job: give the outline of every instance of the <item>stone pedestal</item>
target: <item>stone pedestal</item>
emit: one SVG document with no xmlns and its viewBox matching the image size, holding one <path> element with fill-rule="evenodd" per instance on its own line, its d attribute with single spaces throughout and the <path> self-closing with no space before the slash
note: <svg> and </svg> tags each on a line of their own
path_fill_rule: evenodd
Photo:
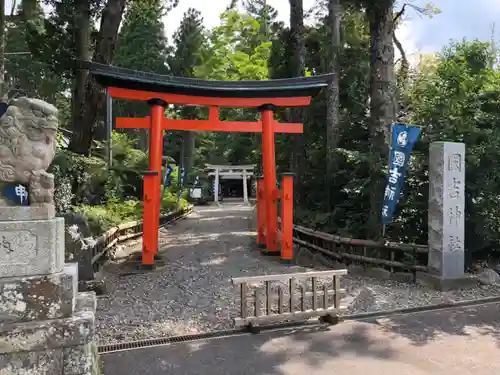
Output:
<svg viewBox="0 0 500 375">
<path fill-rule="evenodd" d="M 457 286 L 461 286 L 468 281 L 464 273 L 465 192 L 465 144 L 450 142 L 435 142 L 430 145 L 429 156 L 429 196 L 428 219 L 428 243 L 429 249 L 428 268 L 429 272 L 428 279 L 433 281 L 436 287 L 443 289 L 447 289 Z"/>
<path fill-rule="evenodd" d="M 55 273 L 63 271 L 64 266 L 64 219 L 60 218 L 54 218 L 43 220 L 0 221 L 0 277 L 42 275 Z"/>
<path fill-rule="evenodd" d="M 2 215 L 0 222 L 0 375 L 18 375 L 22 374 L 39 375 L 99 375 L 98 367 L 97 346 L 95 340 L 95 323 L 96 297 L 94 293 L 77 293 L 78 269 L 77 264 L 64 264 L 64 218 L 54 218 L 52 209 L 35 207 L 9 207 L 8 215 Z M 33 211 L 36 220 L 29 220 L 29 211 Z"/>
</svg>

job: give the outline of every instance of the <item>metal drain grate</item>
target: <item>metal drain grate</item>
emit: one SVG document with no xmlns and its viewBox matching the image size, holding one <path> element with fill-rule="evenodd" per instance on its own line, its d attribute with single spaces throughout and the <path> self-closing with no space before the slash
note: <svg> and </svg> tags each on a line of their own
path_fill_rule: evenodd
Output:
<svg viewBox="0 0 500 375">
<path fill-rule="evenodd" d="M 219 338 L 241 335 L 250 335 L 253 333 L 269 331 L 278 331 L 290 329 L 305 329 L 324 326 L 330 326 L 330 324 L 319 323 L 318 321 L 310 320 L 311 321 L 289 322 L 285 322 L 277 324 L 261 326 L 254 332 L 250 331 L 246 328 L 218 331 L 161 338 L 140 340 L 99 346 L 98 353 L 103 354 L 129 350 L 160 346 L 176 343 Z M 450 310 L 452 309 L 493 304 L 500 302 L 500 296 L 495 296 L 474 300 L 470 300 L 451 303 L 400 309 L 389 311 L 381 311 L 348 315 L 344 315 L 341 320 L 344 321 L 354 320 L 363 321 L 363 320 L 402 315 L 406 315 L 434 311 Z"/>
<path fill-rule="evenodd" d="M 234 329 L 232 330 L 218 331 L 203 333 L 160 338 L 154 339 L 149 339 L 127 342 L 106 345 L 102 345 L 98 347 L 99 354 L 109 353 L 128 350 L 139 349 L 149 347 L 161 346 L 175 343 L 217 338 L 242 334 L 249 334 L 243 329 Z"/>
<path fill-rule="evenodd" d="M 285 330 L 293 328 L 296 329 L 305 328 L 313 326 L 324 326 L 324 323 L 319 323 L 318 320 L 313 320 L 309 321 L 304 321 L 286 322 L 269 325 L 265 325 L 259 326 L 256 330 L 245 327 L 225 330 L 194 334 L 151 339 L 147 339 L 99 346 L 98 349 L 99 354 L 138 349 L 150 347 L 161 346 L 176 343 L 219 338 L 241 335 L 249 335 L 260 332 Z"/>
</svg>

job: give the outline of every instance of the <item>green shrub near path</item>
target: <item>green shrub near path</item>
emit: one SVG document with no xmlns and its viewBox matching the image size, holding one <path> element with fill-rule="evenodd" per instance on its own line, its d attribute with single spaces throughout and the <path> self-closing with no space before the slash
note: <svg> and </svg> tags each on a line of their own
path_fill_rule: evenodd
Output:
<svg viewBox="0 0 500 375">
<path fill-rule="evenodd" d="M 143 171 L 147 169 L 147 154 L 135 148 L 135 140 L 126 134 L 113 132 L 112 142 L 113 168 L 108 168 L 107 164 L 104 159 L 104 145 L 97 143 L 90 157 L 79 155 L 64 149 L 59 149 L 49 171 L 54 174 L 56 190 L 54 197 L 57 213 L 61 215 L 71 212 L 81 213 L 87 217 L 92 234 L 97 235 L 112 227 L 124 222 L 142 219 L 143 209 L 142 199 L 143 195 Z M 181 199 L 177 203 L 177 168 L 174 167 L 171 184 L 166 190 L 161 202 L 161 213 L 165 214 L 179 208 L 185 207 L 188 203 L 186 199 L 186 192 L 181 193 Z"/>
</svg>

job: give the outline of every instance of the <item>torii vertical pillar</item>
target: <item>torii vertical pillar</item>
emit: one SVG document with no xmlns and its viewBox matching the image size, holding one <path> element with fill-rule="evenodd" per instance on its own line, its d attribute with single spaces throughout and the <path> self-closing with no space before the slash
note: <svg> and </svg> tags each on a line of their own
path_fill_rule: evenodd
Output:
<svg viewBox="0 0 500 375">
<path fill-rule="evenodd" d="M 160 99 L 150 99 L 148 102 L 151 114 L 150 121 L 148 171 L 145 172 L 144 179 L 144 200 L 143 223 L 143 241 L 142 264 L 147 267 L 153 267 L 155 258 L 158 251 L 158 232 L 160 209 L 161 171 L 162 167 L 163 143 L 163 121 L 166 102 Z"/>
<path fill-rule="evenodd" d="M 247 177 L 246 170 L 244 169 L 242 173 L 243 185 L 243 195 L 244 203 L 247 204 L 248 202 L 248 194 Z"/>
<path fill-rule="evenodd" d="M 214 202 L 217 203 L 218 203 L 219 199 L 219 168 L 216 168 L 215 174 L 214 185 Z"/>
<path fill-rule="evenodd" d="M 275 152 L 275 147 L 274 112 L 276 108 L 273 104 L 266 104 L 258 108 L 261 112 L 262 126 L 262 154 L 263 166 L 264 188 L 264 195 L 266 219 L 266 247 L 267 253 L 272 254 L 279 252 L 277 235 L 278 223 L 277 200 L 276 175 Z"/>
</svg>

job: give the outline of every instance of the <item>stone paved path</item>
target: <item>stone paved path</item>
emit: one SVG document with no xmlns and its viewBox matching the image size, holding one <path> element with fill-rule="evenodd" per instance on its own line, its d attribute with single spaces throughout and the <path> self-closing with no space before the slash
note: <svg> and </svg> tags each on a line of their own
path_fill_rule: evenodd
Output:
<svg viewBox="0 0 500 375">
<path fill-rule="evenodd" d="M 128 375 L 150 374 L 159 375 L 205 375 L 209 374 L 230 375 L 368 375 L 485 375 L 500 374 L 500 303 L 477 307 L 459 308 L 437 312 L 429 312 L 362 322 L 348 322 L 340 324 L 328 330 L 284 331 L 201 341 L 113 353 L 103 355 L 105 375 L 119 374 Z"/>
<path fill-rule="evenodd" d="M 253 210 L 250 206 L 239 203 L 224 202 L 221 208 L 215 205 L 196 207 L 195 212 L 166 229 L 160 230 L 160 251 L 164 256 L 167 266 L 156 272 L 125 276 L 119 276 L 113 266 L 108 266 L 105 275 L 110 294 L 99 299 L 98 308 L 98 326 L 99 340 L 101 344 L 199 332 L 204 332 L 232 327 L 232 318 L 238 314 L 238 307 L 235 303 L 236 288 L 230 284 L 231 277 L 247 275 L 261 275 L 294 272 L 304 272 L 306 268 L 295 266 L 288 266 L 261 256 L 253 245 L 255 233 L 251 231 L 253 215 Z M 134 250 L 140 251 L 140 243 L 137 243 Z"/>
</svg>

